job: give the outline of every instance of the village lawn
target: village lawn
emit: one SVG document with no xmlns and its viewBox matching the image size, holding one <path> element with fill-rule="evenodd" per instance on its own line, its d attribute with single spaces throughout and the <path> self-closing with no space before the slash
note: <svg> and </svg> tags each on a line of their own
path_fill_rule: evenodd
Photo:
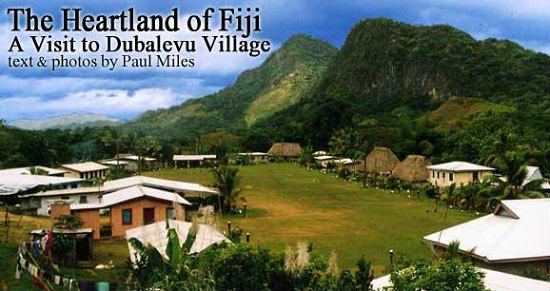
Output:
<svg viewBox="0 0 550 291">
<path fill-rule="evenodd" d="M 281 163 L 240 167 L 242 197 L 246 197 L 251 216 L 243 218 L 239 215 L 226 215 L 220 223 L 219 229 L 226 230 L 226 220 L 231 220 L 233 226 L 243 228 L 245 232 L 250 232 L 252 243 L 275 250 L 283 250 L 287 246 L 294 246 L 298 242 L 313 243 L 315 248 L 328 256 L 334 250 L 337 254 L 341 268 L 352 268 L 361 255 L 372 262 L 376 273 L 380 274 L 389 263 L 388 252 L 391 248 L 398 254 L 403 254 L 411 258 L 429 258 L 432 254 L 431 250 L 420 241 L 423 236 L 444 228 L 475 218 L 474 214 L 451 209 L 444 220 L 445 207 L 441 205 L 436 213 L 434 200 L 424 197 L 418 200 L 406 193 L 392 194 L 388 190 L 366 189 L 358 183 L 352 183 L 318 171 L 311 171 L 295 164 Z M 209 169 L 198 168 L 196 169 L 171 169 L 146 173 L 148 176 L 213 185 L 213 179 Z"/>
</svg>

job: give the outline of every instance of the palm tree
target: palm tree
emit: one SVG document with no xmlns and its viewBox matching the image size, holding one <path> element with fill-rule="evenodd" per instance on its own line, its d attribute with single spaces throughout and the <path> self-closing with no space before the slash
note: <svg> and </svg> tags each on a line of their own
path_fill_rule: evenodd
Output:
<svg viewBox="0 0 550 291">
<path fill-rule="evenodd" d="M 309 168 L 314 161 L 313 154 L 313 149 L 311 145 L 309 145 L 305 147 L 299 152 L 299 160 L 300 164 Z"/>
<path fill-rule="evenodd" d="M 443 193 L 441 197 L 441 199 L 446 201 L 447 203 L 447 207 L 451 205 L 456 205 L 457 196 L 456 185 L 457 184 L 453 183 L 452 184 L 448 186 L 443 189 Z"/>
<path fill-rule="evenodd" d="M 227 207 L 227 209 L 231 209 L 239 195 L 240 195 L 240 191 L 237 187 L 239 183 L 238 168 L 227 166 L 222 166 L 211 169 L 215 179 L 215 186 L 219 191 L 223 198 L 224 203 Z"/>
</svg>

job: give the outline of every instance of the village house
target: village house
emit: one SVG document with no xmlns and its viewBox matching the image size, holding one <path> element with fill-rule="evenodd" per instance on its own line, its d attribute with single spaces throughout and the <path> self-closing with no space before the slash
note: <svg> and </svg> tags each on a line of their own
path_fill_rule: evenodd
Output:
<svg viewBox="0 0 550 291">
<path fill-rule="evenodd" d="M 24 194 L 35 193 L 39 191 L 54 189 L 61 189 L 76 188 L 80 187 L 83 181 L 82 179 L 53 176 L 18 174 L 0 174 L 0 196 L 2 196 L 4 200 L 17 200 L 17 195 Z"/>
<path fill-rule="evenodd" d="M 268 155 L 277 159 L 281 159 L 289 161 L 293 161 L 297 160 L 302 149 L 299 143 L 274 143 L 268 152 Z"/>
<path fill-rule="evenodd" d="M 152 188 L 145 186 L 134 186 L 116 191 L 102 196 L 99 203 L 77 204 L 64 204 L 65 208 L 56 213 L 52 207 L 52 216 L 56 217 L 60 213 L 69 213 L 78 217 L 82 222 L 82 227 L 92 229 L 94 239 L 100 239 L 100 209 L 108 209 L 110 214 L 111 237 L 121 237 L 125 235 L 125 231 L 128 229 L 168 219 L 175 218 L 177 213 L 181 213 L 180 219 L 185 219 L 185 207 L 192 205 L 179 194 L 173 192 Z"/>
<path fill-rule="evenodd" d="M 30 175 L 38 175 L 49 176 L 64 177 L 66 172 L 68 171 L 65 170 L 52 168 L 41 166 L 28 166 L 30 167 L 25 167 L 5 169 L 0 170 L 0 175 L 5 174 L 9 174 Z"/>
<path fill-rule="evenodd" d="M 392 171 L 392 175 L 401 180 L 413 183 L 426 183 L 429 176 L 429 170 L 426 168 L 431 164 L 426 157 L 419 155 L 408 155 L 405 160 L 399 163 Z"/>
<path fill-rule="evenodd" d="M 504 200 L 496 207 L 493 213 L 474 220 L 427 235 L 423 239 L 438 251 L 444 251 L 453 240 L 459 242 L 460 252 L 466 256 L 470 256 L 475 260 L 477 265 L 505 272 L 521 274 L 525 271 L 535 270 L 545 274 L 550 274 L 550 199 L 527 199 L 525 200 Z"/>
<path fill-rule="evenodd" d="M 338 158 L 330 155 L 322 155 L 318 156 L 314 156 L 314 161 L 322 167 L 325 168 L 327 168 L 330 163 L 334 163 L 334 161 L 338 160 Z"/>
<path fill-rule="evenodd" d="M 374 148 L 365 159 L 365 168 L 366 172 L 371 173 L 387 175 L 391 174 L 393 170 L 400 162 L 396 155 L 388 148 L 384 147 L 374 147 Z"/>
<path fill-rule="evenodd" d="M 237 159 L 241 158 L 248 159 L 248 162 L 254 164 L 259 164 L 268 162 L 268 154 L 263 152 L 243 152 L 237 154 Z"/>
<path fill-rule="evenodd" d="M 118 154 L 112 159 L 105 161 L 110 163 L 108 165 L 116 165 L 118 159 L 118 164 L 123 163 L 125 164 L 124 169 L 131 171 L 137 171 L 140 169 L 139 165 L 141 160 L 141 170 L 150 170 L 155 168 L 157 160 L 155 158 L 130 154 Z M 106 163 L 101 162 L 104 164 Z"/>
<path fill-rule="evenodd" d="M 467 162 L 457 161 L 427 166 L 429 173 L 428 181 L 435 187 L 445 187 L 454 184 L 458 187 L 461 187 L 473 183 L 478 182 L 492 175 L 494 168 L 488 167 Z"/>
<path fill-rule="evenodd" d="M 20 195 L 18 196 L 23 209 L 27 212 L 36 215 L 45 216 L 49 216 L 51 212 L 51 205 L 57 203 L 61 202 L 69 204 L 76 204 L 99 203 L 99 198 L 102 193 L 101 187 L 80 187 L 82 188 L 68 189 L 52 190 L 29 194 Z"/>
<path fill-rule="evenodd" d="M 550 183 L 545 179 L 544 178 L 541 172 L 539 167 L 533 166 L 526 166 L 527 175 L 522 184 L 522 186 L 524 186 L 529 183 L 536 181 L 540 181 L 541 183 L 540 187 L 543 192 L 549 192 L 550 190 Z"/>
<path fill-rule="evenodd" d="M 173 158 L 174 163 L 174 167 L 177 168 L 183 166 L 188 167 L 186 168 L 206 165 L 211 165 L 215 164 L 217 160 L 217 156 L 215 155 L 174 155 Z"/>
<path fill-rule="evenodd" d="M 95 162 L 83 162 L 85 163 L 65 164 L 61 165 L 61 169 L 66 170 L 65 177 L 70 177 L 84 179 L 101 179 L 106 177 L 109 171 L 109 167 Z"/>
<path fill-rule="evenodd" d="M 79 204 L 88 205 L 101 203 L 101 196 L 110 193 L 123 189 L 135 186 L 144 186 L 176 193 L 190 197 L 204 197 L 209 195 L 218 194 L 215 190 L 196 184 L 149 177 L 141 176 L 134 176 L 116 180 L 106 181 L 103 185 L 99 185 L 91 187 L 84 187 L 72 189 L 55 190 L 45 191 L 23 195 L 19 195 L 19 199 L 22 206 L 28 212 L 38 215 L 49 216 L 51 212 L 52 205 L 57 203 L 70 204 Z"/>
<path fill-rule="evenodd" d="M 129 169 L 128 164 L 129 166 L 129 162 L 124 161 L 120 160 L 114 160 L 108 159 L 110 160 L 102 160 L 98 162 L 106 166 L 107 166 L 112 170 L 127 170 Z"/>
</svg>

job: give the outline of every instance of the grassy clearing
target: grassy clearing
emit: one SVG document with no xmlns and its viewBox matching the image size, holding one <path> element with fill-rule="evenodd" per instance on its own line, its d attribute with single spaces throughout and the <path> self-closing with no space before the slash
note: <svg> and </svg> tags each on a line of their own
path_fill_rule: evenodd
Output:
<svg viewBox="0 0 550 291">
<path fill-rule="evenodd" d="M 392 249 L 413 258 L 428 258 L 432 253 L 421 241 L 422 236 L 452 225 L 474 218 L 474 214 L 452 210 L 444 222 L 444 207 L 440 207 L 434 214 L 434 200 L 424 198 L 419 201 L 408 197 L 406 193 L 392 194 L 388 191 L 373 189 L 364 189 L 358 184 L 352 183 L 315 171 L 309 171 L 296 165 L 288 164 L 269 164 L 255 166 L 241 167 L 241 196 L 246 197 L 252 216 L 245 219 L 237 215 L 225 216 L 223 223 L 230 218 L 234 226 L 238 226 L 251 233 L 252 241 L 262 246 L 275 250 L 283 250 L 285 246 L 294 244 L 301 241 L 312 242 L 315 248 L 328 255 L 334 249 L 337 253 L 341 267 L 352 267 L 362 254 L 371 261 L 378 275 L 388 265 L 388 250 Z M 208 185 L 214 184 L 209 169 L 170 169 L 148 174 L 156 177 L 202 183 Z"/>
</svg>

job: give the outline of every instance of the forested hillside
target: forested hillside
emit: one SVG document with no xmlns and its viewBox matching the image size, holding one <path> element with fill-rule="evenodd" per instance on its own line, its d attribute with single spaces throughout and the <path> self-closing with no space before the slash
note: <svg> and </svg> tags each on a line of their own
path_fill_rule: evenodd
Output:
<svg viewBox="0 0 550 291">
<path fill-rule="evenodd" d="M 326 42 L 302 35 L 297 35 L 292 37 L 275 52 L 259 67 L 242 73 L 234 84 L 215 94 L 188 101 L 181 105 L 163 110 L 148 112 L 137 118 L 130 126 L 137 126 L 145 130 L 153 130 L 163 136 L 177 137 L 182 139 L 193 138 L 200 134 L 218 130 L 222 130 L 241 133 L 257 121 L 269 117 L 273 114 L 297 102 L 317 83 L 333 55 L 336 53 L 336 48 Z"/>
<path fill-rule="evenodd" d="M 409 153 L 426 154 L 441 159 L 459 158 L 473 161 L 487 159 L 486 148 L 500 135 L 516 135 L 519 143 L 529 145 L 538 154 L 547 156 L 550 133 L 550 56 L 527 50 L 510 41 L 490 39 L 478 41 L 461 31 L 446 25 L 428 26 L 414 26 L 387 19 L 373 19 L 359 22 L 351 31 L 342 47 L 329 66 L 320 82 L 309 95 L 293 106 L 256 125 L 266 131 L 276 139 L 290 139 L 312 144 L 319 147 L 328 147 L 331 140 L 339 131 L 349 129 L 355 131 L 363 142 L 373 145 L 383 145 L 391 147 L 402 157 Z M 437 123 L 449 121 L 436 119 L 438 112 L 454 118 L 453 125 Z M 444 103 L 452 98 L 468 100 L 459 107 Z M 466 108 L 475 104 L 478 108 Z"/>
</svg>

